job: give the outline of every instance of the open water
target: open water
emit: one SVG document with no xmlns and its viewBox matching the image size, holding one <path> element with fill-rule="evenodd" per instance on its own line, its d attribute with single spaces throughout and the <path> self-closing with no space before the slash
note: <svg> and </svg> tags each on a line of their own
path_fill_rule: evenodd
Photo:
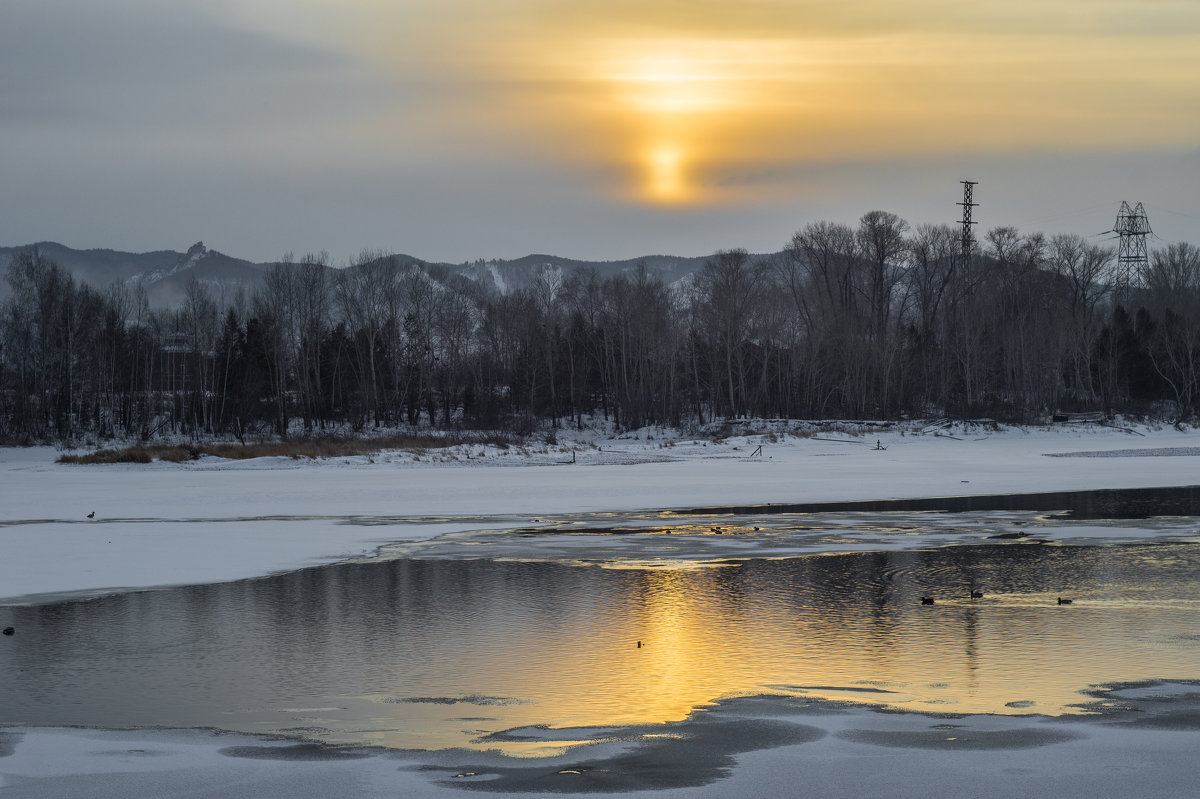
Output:
<svg viewBox="0 0 1200 799">
<path fill-rule="evenodd" d="M 931 535 L 930 548 L 775 557 L 761 555 L 653 562 L 617 556 L 561 557 L 536 545 L 558 531 L 489 533 L 491 545 L 440 544 L 393 559 L 331 565 L 267 578 L 0 609 L 18 632 L 0 645 L 0 724 L 117 727 L 202 727 L 401 748 L 496 747 L 515 754 L 540 754 L 539 743 L 504 740 L 495 733 L 529 725 L 600 727 L 673 721 L 722 697 L 773 693 L 861 702 L 934 713 L 1080 713 L 1091 686 L 1149 679 L 1200 680 L 1200 539 L 1063 545 L 1033 535 L 933 545 L 944 527 L 1008 529 L 1012 519 L 991 502 L 936 515 L 932 507 L 784 508 L 775 528 L 753 529 L 731 518 L 721 541 L 795 534 L 785 529 L 835 527 L 842 536 L 859 524 L 889 524 L 911 536 Z M 1200 523 L 1189 500 L 1100 492 L 1085 503 L 1015 501 L 1001 510 L 1036 510 L 1030 529 L 1045 531 L 1061 520 L 1147 517 L 1164 510 L 1174 525 Z M 655 518 L 655 534 L 667 538 L 673 524 L 694 532 L 703 525 L 690 514 L 666 514 Z M 628 531 L 601 525 L 581 531 L 592 541 L 628 540 Z"/>
</svg>

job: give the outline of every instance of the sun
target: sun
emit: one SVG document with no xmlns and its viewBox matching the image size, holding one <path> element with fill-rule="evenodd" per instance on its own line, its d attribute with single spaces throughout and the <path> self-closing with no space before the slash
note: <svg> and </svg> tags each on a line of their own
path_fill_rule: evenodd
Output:
<svg viewBox="0 0 1200 799">
<path fill-rule="evenodd" d="M 687 201 L 692 193 L 687 177 L 686 167 L 687 163 L 686 152 L 677 145 L 670 142 L 654 147 L 648 151 L 645 158 L 645 192 L 650 199 L 660 203 L 673 204 Z"/>
<path fill-rule="evenodd" d="M 802 53 L 795 43 L 715 36 L 608 39 L 596 42 L 584 55 L 588 79 L 601 89 L 597 106 L 615 135 L 609 144 L 619 146 L 632 179 L 630 197 L 639 202 L 658 205 L 705 204 L 735 200 L 735 191 L 722 177 L 731 165 L 752 161 L 763 154 L 763 148 L 775 147 L 781 111 L 795 108 L 802 93 L 796 90 L 798 76 L 811 74 L 814 55 Z"/>
</svg>

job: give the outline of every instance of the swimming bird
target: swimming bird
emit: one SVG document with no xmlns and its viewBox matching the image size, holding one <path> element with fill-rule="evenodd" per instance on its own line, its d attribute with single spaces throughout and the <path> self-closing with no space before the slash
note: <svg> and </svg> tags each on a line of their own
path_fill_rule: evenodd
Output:
<svg viewBox="0 0 1200 799">
<path fill-rule="evenodd" d="M 1060 605 L 1072 604 L 1073 600 L 1071 599 L 1065 599 L 1061 597 L 1057 597 L 1057 604 Z"/>
<path fill-rule="evenodd" d="M 14 627 L 9 626 L 3 629 L 3 635 L 10 636 L 14 635 L 15 631 Z"/>
<path fill-rule="evenodd" d="M 983 592 L 974 590 L 970 590 L 970 598 L 974 599 L 983 598 Z"/>
<path fill-rule="evenodd" d="M 922 596 L 920 598 L 922 605 L 931 605 L 935 604 L 935 600 L 931 597 L 926 596 Z"/>
<path fill-rule="evenodd" d="M 95 517 L 95 511 L 91 511 L 87 516 L 87 518 L 92 519 Z"/>
<path fill-rule="evenodd" d="M 641 641 L 637 641 L 637 648 L 642 648 L 643 645 Z"/>
</svg>

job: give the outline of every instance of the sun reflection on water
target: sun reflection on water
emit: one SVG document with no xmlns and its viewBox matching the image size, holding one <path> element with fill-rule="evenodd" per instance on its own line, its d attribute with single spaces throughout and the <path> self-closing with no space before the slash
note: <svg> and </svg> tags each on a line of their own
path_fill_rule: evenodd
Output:
<svg viewBox="0 0 1200 799">
<path fill-rule="evenodd" d="M 0 723 L 115 726 L 176 725 L 298 735 L 336 743 L 370 743 L 392 747 L 497 749 L 515 754 L 542 753 L 603 738 L 602 728 L 676 721 L 720 698 L 756 694 L 816 697 L 928 712 L 1021 714 L 1078 712 L 1079 691 L 1101 682 L 1200 678 L 1200 640 L 1193 633 L 1200 602 L 1191 595 L 1200 561 L 1200 545 L 1174 544 L 1100 547 L 983 546 L 794 558 L 623 570 L 538 562 L 415 560 L 340 565 L 238 583 L 107 597 L 87 602 L 13 608 L 22 646 L 1 648 Z M 1055 598 L 1068 590 L 1075 603 L 1059 606 Z M 936 605 L 922 606 L 922 595 L 936 596 Z"/>
</svg>

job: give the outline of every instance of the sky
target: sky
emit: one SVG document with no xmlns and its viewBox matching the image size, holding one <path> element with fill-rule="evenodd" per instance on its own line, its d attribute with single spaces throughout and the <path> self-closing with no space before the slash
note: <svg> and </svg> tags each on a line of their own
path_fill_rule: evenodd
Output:
<svg viewBox="0 0 1200 799">
<path fill-rule="evenodd" d="M 704 255 L 723 248 L 776 251 L 801 227 L 818 219 L 852 223 L 870 209 L 893 211 L 913 224 L 958 221 L 962 179 L 974 180 L 978 227 L 1081 233 L 1103 243 L 1122 200 L 1144 203 L 1157 237 L 1152 246 L 1200 237 L 1200 3 L 1190 0 L 654 0 L 587 3 L 552 0 L 5 0 L 0 24 L 0 247 L 52 240 L 77 248 L 184 249 L 197 240 L 231 255 L 265 262 L 293 252 L 326 252 L 342 263 L 368 248 L 451 262 L 542 253 L 601 261 L 650 254 Z"/>
</svg>

